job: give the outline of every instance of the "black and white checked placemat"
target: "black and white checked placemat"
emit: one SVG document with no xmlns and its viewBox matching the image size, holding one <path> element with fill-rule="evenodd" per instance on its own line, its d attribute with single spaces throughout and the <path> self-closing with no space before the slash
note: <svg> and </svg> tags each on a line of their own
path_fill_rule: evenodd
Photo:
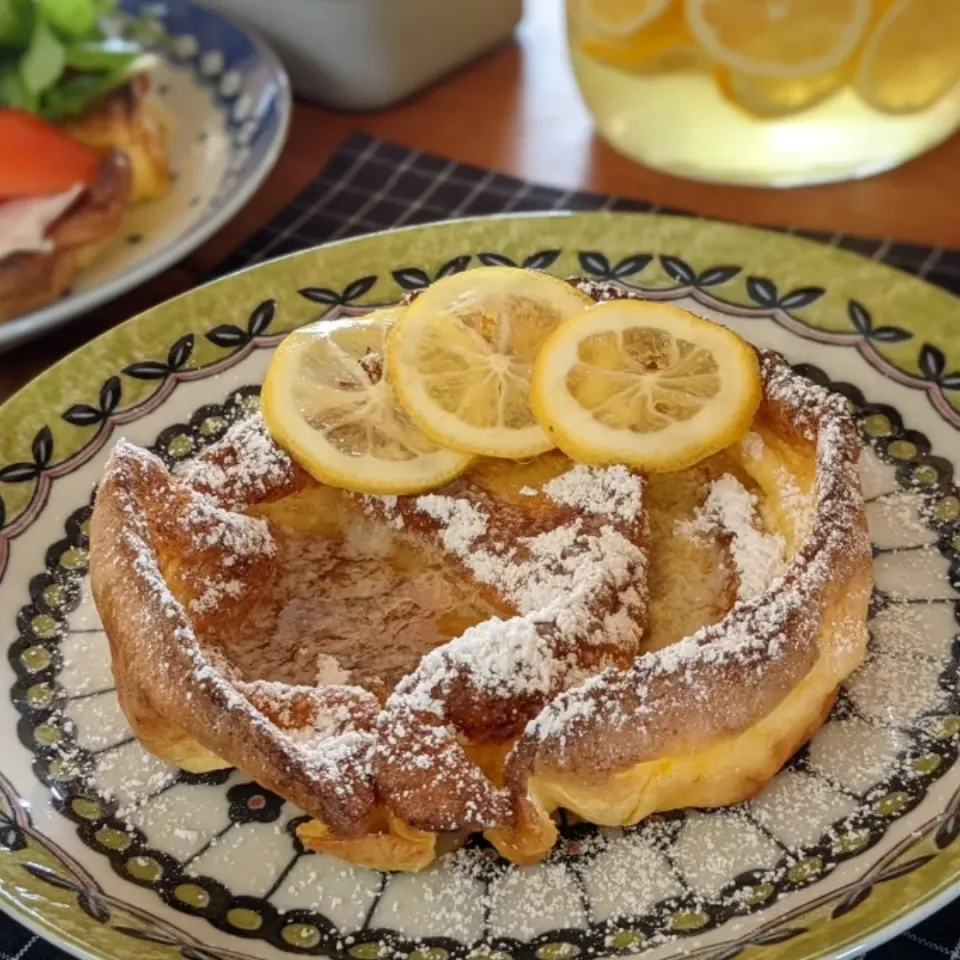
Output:
<svg viewBox="0 0 960 960">
<path fill-rule="evenodd" d="M 217 267 L 218 275 L 318 244 L 386 229 L 466 217 L 512 212 L 575 211 L 618 211 L 692 215 L 687 211 L 640 200 L 549 187 L 420 152 L 361 133 L 352 133 L 316 179 L 289 205 Z M 851 235 L 768 227 L 849 250 L 910 273 L 960 294 L 960 251 Z"/>
<path fill-rule="evenodd" d="M 548 187 L 416 151 L 360 133 L 351 134 L 315 180 L 289 205 L 218 266 L 216 276 L 310 246 L 385 229 L 466 217 L 508 212 L 569 210 L 588 211 L 601 210 L 685 214 L 689 212 L 642 201 Z M 778 229 L 852 251 L 903 270 L 960 294 L 960 251 L 847 235 L 794 230 L 787 227 Z M 960 908 L 951 906 L 898 938 L 866 955 L 866 960 L 960 960 Z M 66 955 L 0 913 L 0 960 L 66 960 Z"/>
</svg>

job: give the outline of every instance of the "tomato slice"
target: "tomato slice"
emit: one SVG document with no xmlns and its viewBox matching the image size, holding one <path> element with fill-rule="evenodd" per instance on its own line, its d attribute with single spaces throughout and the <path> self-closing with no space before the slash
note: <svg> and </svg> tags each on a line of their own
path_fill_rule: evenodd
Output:
<svg viewBox="0 0 960 960">
<path fill-rule="evenodd" d="M 100 162 L 96 152 L 37 116 L 18 110 L 0 109 L 0 198 L 26 197 L 53 194 L 63 191 L 78 183 L 89 184 L 95 177 Z"/>
</svg>

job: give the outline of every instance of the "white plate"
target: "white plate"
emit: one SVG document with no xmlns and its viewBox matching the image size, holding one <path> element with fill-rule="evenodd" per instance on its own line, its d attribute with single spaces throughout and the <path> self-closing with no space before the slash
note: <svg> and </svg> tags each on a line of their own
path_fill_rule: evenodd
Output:
<svg viewBox="0 0 960 960">
<path fill-rule="evenodd" d="M 261 40 L 219 14 L 185 0 L 167 0 L 159 5 L 148 0 L 122 0 L 121 8 L 133 15 L 149 8 L 158 11 L 163 33 L 153 50 L 162 58 L 153 78 L 154 88 L 175 126 L 168 145 L 175 182 L 168 196 L 130 209 L 115 240 L 94 265 L 80 276 L 69 293 L 54 303 L 0 325 L 0 353 L 64 325 L 172 266 L 224 226 L 249 200 L 274 165 L 285 141 L 292 104 L 287 74 L 274 53 Z"/>
</svg>

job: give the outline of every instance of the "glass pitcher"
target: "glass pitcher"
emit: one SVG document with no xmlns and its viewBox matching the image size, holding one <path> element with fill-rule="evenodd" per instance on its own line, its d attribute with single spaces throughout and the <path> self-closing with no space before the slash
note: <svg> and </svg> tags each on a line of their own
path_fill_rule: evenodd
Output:
<svg viewBox="0 0 960 960">
<path fill-rule="evenodd" d="M 862 177 L 896 166 L 947 138 L 960 124 L 960 0 L 566 0 L 570 51 L 580 90 L 603 136 L 619 151 L 647 165 L 682 176 L 720 182 L 783 186 Z"/>
</svg>

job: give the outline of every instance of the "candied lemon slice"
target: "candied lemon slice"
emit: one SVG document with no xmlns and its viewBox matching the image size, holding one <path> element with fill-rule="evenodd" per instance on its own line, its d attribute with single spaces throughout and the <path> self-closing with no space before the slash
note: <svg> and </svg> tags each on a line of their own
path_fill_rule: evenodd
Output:
<svg viewBox="0 0 960 960">
<path fill-rule="evenodd" d="M 595 36 L 628 36 L 643 28 L 661 15 L 670 4 L 670 0 L 572 0 L 571 11 L 575 20 L 584 31 Z"/>
<path fill-rule="evenodd" d="M 872 7 L 871 0 L 684 0 L 687 21 L 695 38 L 713 58 L 730 69 L 758 76 L 785 78 L 809 77 L 827 73 L 839 67 L 853 52 L 865 31 Z"/>
<path fill-rule="evenodd" d="M 554 441 L 570 458 L 587 463 L 623 462 L 639 469 L 656 472 L 681 470 L 733 443 L 747 432 L 762 395 L 758 358 L 753 348 L 730 330 L 668 304 L 623 300 L 596 305 L 566 322 L 546 342 L 535 365 L 531 393 L 532 408 Z"/>
<path fill-rule="evenodd" d="M 554 446 L 529 409 L 529 388 L 534 362 L 544 341 L 564 320 L 591 304 L 590 298 L 565 282 L 541 273 L 511 267 L 483 267 L 443 278 L 417 297 L 392 329 L 387 346 L 387 370 L 401 403 L 414 422 L 438 444 L 465 452 L 503 458 L 522 459 L 540 454 Z"/>
<path fill-rule="evenodd" d="M 960 5 L 954 0 L 899 0 L 885 12 L 868 39 L 858 63 L 855 87 L 867 103 L 879 110 L 889 113 L 908 113 L 922 110 L 934 104 L 960 81 Z"/>
<path fill-rule="evenodd" d="M 434 488 L 457 476 L 470 464 L 471 456 L 442 448 L 425 436 L 404 412 L 384 374 L 384 351 L 388 331 L 405 308 L 379 310 L 363 318 L 318 322 L 294 331 L 278 348 L 267 371 L 261 395 L 261 407 L 268 430 L 279 445 L 318 481 L 356 492 L 386 494 L 412 493 Z"/>
</svg>

